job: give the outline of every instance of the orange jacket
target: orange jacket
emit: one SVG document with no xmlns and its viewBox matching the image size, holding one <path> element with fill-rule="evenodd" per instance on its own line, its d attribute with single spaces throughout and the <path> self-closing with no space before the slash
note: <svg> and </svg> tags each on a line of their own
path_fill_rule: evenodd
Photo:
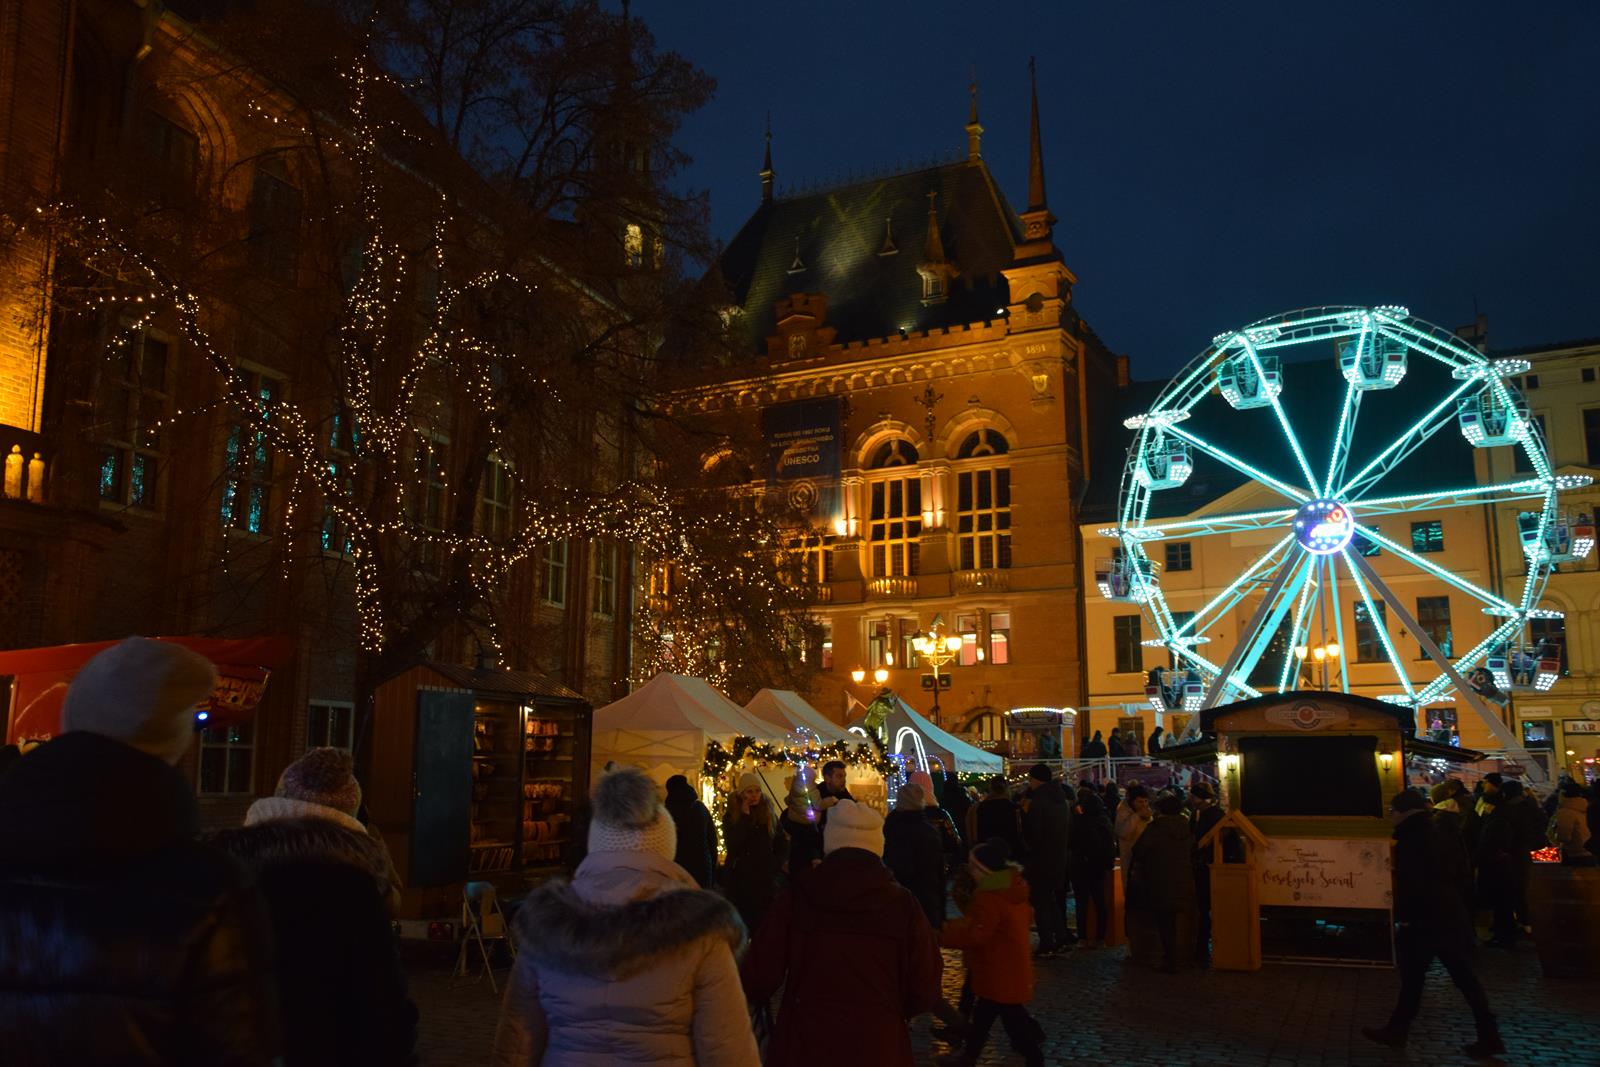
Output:
<svg viewBox="0 0 1600 1067">
<path fill-rule="evenodd" d="M 1018 868 L 1008 866 L 985 877 L 978 885 L 962 918 L 946 922 L 940 934 L 941 946 L 963 950 L 974 995 L 1002 1004 L 1027 1004 L 1033 997 L 1033 970 L 1029 938 L 1032 916 L 1028 887 Z"/>
</svg>

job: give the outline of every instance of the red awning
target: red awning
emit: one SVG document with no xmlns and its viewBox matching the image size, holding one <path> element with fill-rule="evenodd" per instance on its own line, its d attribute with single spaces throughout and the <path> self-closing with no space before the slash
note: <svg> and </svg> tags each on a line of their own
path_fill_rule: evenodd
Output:
<svg viewBox="0 0 1600 1067">
<path fill-rule="evenodd" d="M 49 739 L 59 733 L 63 699 L 68 684 L 86 661 L 118 642 L 106 641 L 0 652 L 0 676 L 13 676 L 6 742 Z M 271 672 L 287 661 L 293 653 L 293 641 L 286 637 L 227 639 L 195 637 L 159 637 L 154 639 L 181 645 L 210 659 L 220 675 L 208 706 L 197 708 L 197 713 L 205 713 L 207 723 L 225 725 L 247 720 L 259 703 Z"/>
</svg>

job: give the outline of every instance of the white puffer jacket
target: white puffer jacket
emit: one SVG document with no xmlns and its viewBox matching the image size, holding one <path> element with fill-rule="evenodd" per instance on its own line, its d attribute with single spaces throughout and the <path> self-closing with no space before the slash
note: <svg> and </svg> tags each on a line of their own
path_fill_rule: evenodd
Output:
<svg viewBox="0 0 1600 1067">
<path fill-rule="evenodd" d="M 1583 797 L 1563 797 L 1552 820 L 1550 836 L 1553 843 L 1561 848 L 1564 859 L 1574 859 L 1587 855 L 1586 845 L 1590 837 L 1587 821 L 1588 800 Z"/>
</svg>

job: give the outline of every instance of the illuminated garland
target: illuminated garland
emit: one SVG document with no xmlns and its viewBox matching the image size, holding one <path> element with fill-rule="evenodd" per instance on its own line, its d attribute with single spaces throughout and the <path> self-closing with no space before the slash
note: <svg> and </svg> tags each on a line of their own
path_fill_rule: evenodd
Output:
<svg viewBox="0 0 1600 1067">
<path fill-rule="evenodd" d="M 729 749 L 714 740 L 707 743 L 702 770 L 702 776 L 719 779 L 730 770 L 748 759 L 758 766 L 807 766 L 814 761 L 820 765 L 835 759 L 850 766 L 866 767 L 887 778 L 894 772 L 894 761 L 873 744 L 856 744 L 840 741 L 799 750 L 789 746 L 757 741 L 748 736 L 741 735 L 734 738 Z"/>
</svg>

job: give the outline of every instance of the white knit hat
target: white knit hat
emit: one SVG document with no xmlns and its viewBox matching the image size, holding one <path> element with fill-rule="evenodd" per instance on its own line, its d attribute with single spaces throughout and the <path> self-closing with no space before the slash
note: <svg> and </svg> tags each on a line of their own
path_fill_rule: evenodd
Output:
<svg viewBox="0 0 1600 1067">
<path fill-rule="evenodd" d="M 177 644 L 132 636 L 93 656 L 75 675 L 64 698 L 61 718 L 63 731 L 83 731 L 111 738 L 172 764 L 181 760 L 194 740 L 196 705 L 211 694 L 216 684 L 216 671 L 209 659 Z"/>
<path fill-rule="evenodd" d="M 823 833 L 824 854 L 829 854 L 840 848 L 861 848 L 881 857 L 884 851 L 884 819 L 876 810 L 852 800 L 840 800 L 828 811 Z"/>
<path fill-rule="evenodd" d="M 638 768 L 625 767 L 603 776 L 593 789 L 593 813 L 587 837 L 589 852 L 646 852 L 671 861 L 676 853 L 676 828 L 673 820 L 662 804 L 653 781 Z"/>
</svg>

